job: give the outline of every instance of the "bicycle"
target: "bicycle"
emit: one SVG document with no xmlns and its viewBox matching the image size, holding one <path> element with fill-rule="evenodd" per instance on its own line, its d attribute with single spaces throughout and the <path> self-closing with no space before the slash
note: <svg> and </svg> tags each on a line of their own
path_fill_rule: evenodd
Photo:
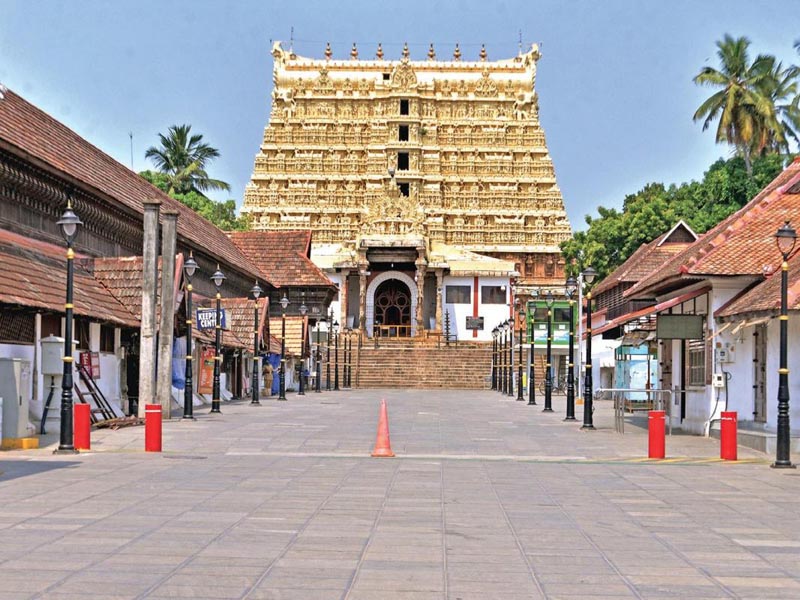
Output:
<svg viewBox="0 0 800 600">
<path fill-rule="evenodd" d="M 559 394 L 566 394 L 567 384 L 566 377 L 562 376 L 557 377 L 553 377 L 552 382 L 552 393 Z M 538 390 L 540 394 L 546 394 L 546 379 L 542 378 L 538 385 Z"/>
</svg>

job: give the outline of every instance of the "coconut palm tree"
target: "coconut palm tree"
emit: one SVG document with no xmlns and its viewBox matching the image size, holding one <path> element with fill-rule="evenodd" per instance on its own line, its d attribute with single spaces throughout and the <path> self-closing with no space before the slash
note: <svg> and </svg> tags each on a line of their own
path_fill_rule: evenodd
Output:
<svg viewBox="0 0 800 600">
<path fill-rule="evenodd" d="M 800 70 L 795 65 L 784 69 L 782 63 L 772 58 L 768 77 L 764 78 L 758 86 L 760 93 L 770 101 L 772 108 L 771 114 L 766 115 L 754 141 L 754 149 L 762 154 L 769 153 L 789 152 L 789 138 L 798 141 L 798 131 L 800 127 L 800 96 L 798 92 L 798 77 Z"/>
<path fill-rule="evenodd" d="M 774 65 L 774 57 L 759 54 L 751 64 L 748 53 L 750 42 L 746 37 L 734 38 L 726 34 L 723 40 L 717 42 L 717 54 L 720 60 L 720 70 L 705 66 L 693 80 L 696 84 L 721 88 L 702 103 L 693 116 L 694 121 L 703 120 L 703 130 L 707 129 L 713 121 L 719 118 L 716 134 L 716 142 L 728 142 L 743 156 L 748 174 L 752 173 L 751 155 L 755 141 L 759 139 L 759 132 L 772 127 L 777 120 L 771 99 L 762 92 Z"/>
<path fill-rule="evenodd" d="M 146 150 L 145 156 L 153 161 L 157 169 L 169 177 L 169 188 L 168 193 L 186 193 L 193 191 L 200 193 L 210 190 L 230 190 L 230 185 L 226 182 L 210 178 L 206 171 L 206 167 L 209 162 L 219 156 L 219 151 L 202 141 L 202 135 L 198 134 L 190 135 L 191 125 L 174 125 L 168 129 L 167 135 L 159 134 L 160 142 L 160 147 L 152 146 Z"/>
</svg>

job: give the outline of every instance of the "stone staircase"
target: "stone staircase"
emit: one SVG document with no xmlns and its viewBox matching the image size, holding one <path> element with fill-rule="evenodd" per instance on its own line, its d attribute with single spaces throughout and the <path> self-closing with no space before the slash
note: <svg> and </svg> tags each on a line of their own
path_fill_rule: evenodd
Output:
<svg viewBox="0 0 800 600">
<path fill-rule="evenodd" d="M 358 388 L 394 388 L 487 389 L 491 387 L 492 345 L 472 342 L 444 345 L 414 342 L 410 340 L 380 340 L 377 349 L 372 340 L 365 340 L 360 349 L 354 348 L 352 386 Z M 543 357 L 536 356 L 536 377 L 543 377 L 545 365 Z"/>
</svg>

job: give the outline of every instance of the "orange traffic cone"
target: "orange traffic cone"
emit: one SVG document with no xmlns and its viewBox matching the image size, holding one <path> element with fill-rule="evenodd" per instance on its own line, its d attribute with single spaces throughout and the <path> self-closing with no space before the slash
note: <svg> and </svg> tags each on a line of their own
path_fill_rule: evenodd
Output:
<svg viewBox="0 0 800 600">
<path fill-rule="evenodd" d="M 373 457 L 393 457 L 395 456 L 391 448 L 389 433 L 387 408 L 385 400 L 381 400 L 381 406 L 377 434 L 375 446 L 371 455 Z"/>
</svg>

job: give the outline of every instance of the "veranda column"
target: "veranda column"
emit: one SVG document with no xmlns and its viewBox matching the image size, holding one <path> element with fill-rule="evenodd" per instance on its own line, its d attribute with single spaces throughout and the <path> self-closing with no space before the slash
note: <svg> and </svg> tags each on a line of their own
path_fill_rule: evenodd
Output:
<svg viewBox="0 0 800 600">
<path fill-rule="evenodd" d="M 366 267 L 361 267 L 359 270 L 359 328 L 362 332 L 366 332 L 366 299 L 367 283 Z"/>
<path fill-rule="evenodd" d="M 416 271 L 415 278 L 417 285 L 416 321 L 416 335 L 421 336 L 425 328 L 424 319 L 424 283 L 426 272 L 427 264 L 418 262 L 416 266 Z"/>
</svg>

